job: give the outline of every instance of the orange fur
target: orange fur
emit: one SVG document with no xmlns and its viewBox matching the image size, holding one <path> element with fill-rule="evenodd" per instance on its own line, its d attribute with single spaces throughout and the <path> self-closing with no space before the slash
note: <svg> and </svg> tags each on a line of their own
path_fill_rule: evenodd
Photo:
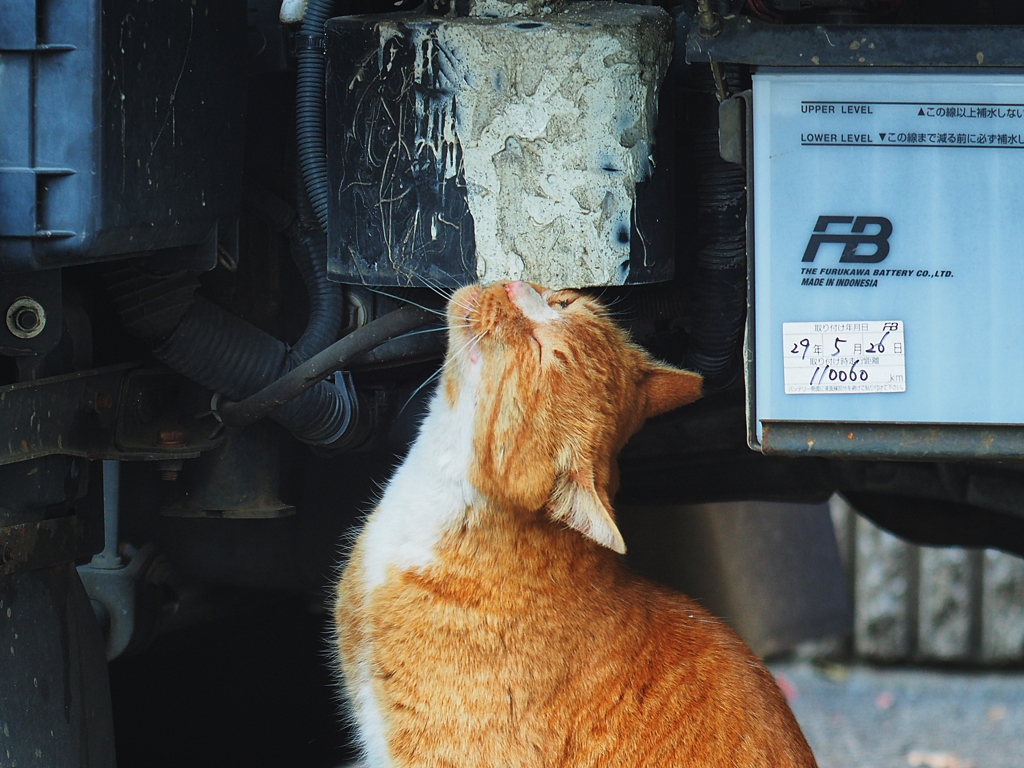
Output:
<svg viewBox="0 0 1024 768">
<path fill-rule="evenodd" d="M 428 564 L 405 568 L 390 566 L 381 582 L 370 586 L 370 536 L 362 533 L 338 587 L 336 615 L 339 656 L 360 725 L 375 723 L 386 745 L 373 764 L 404 766 L 730 766 L 815 766 L 814 758 L 773 679 L 733 632 L 685 597 L 630 573 L 615 550 L 623 548 L 610 503 L 619 484 L 614 459 L 645 418 L 699 398 L 701 377 L 654 362 L 609 319 L 600 303 L 584 295 L 516 283 L 462 289 L 449 306 L 450 344 L 439 395 L 454 409 L 465 387 L 474 387 L 472 453 L 467 476 L 478 496 L 443 525 Z M 555 313 L 545 310 L 530 291 L 535 291 Z M 478 383 L 471 383 L 474 366 L 481 367 Z"/>
</svg>

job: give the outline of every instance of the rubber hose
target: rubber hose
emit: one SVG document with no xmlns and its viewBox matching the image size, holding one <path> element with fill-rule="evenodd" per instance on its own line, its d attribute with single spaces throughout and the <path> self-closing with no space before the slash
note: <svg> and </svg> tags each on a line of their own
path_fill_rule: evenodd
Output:
<svg viewBox="0 0 1024 768">
<path fill-rule="evenodd" d="M 329 280 L 327 273 L 327 259 L 328 251 L 326 235 L 317 228 L 308 197 L 303 190 L 299 190 L 299 214 L 291 243 L 293 259 L 301 275 L 307 293 L 309 309 L 309 318 L 304 332 L 288 354 L 293 366 L 303 362 L 336 341 L 344 320 L 345 312 L 345 301 L 341 286 Z"/>
<path fill-rule="evenodd" d="M 177 372 L 207 388 L 236 400 L 248 397 L 282 376 L 294 366 L 289 360 L 287 348 L 284 343 L 201 297 L 196 297 L 175 332 L 154 351 L 154 356 Z M 341 437 L 352 416 L 352 408 L 347 391 L 328 381 L 323 381 L 270 414 L 271 418 L 284 426 L 301 441 L 318 445 L 330 444 Z"/>
<path fill-rule="evenodd" d="M 224 404 L 220 410 L 223 421 L 230 426 L 243 427 L 253 423 L 296 399 L 335 372 L 357 362 L 367 353 L 382 352 L 389 358 L 408 354 L 409 350 L 403 342 L 408 340 L 401 335 L 428 323 L 434 316 L 432 310 L 408 305 L 387 314 L 356 330 L 275 381 L 270 385 L 242 401 Z M 398 349 L 385 353 L 381 347 L 398 343 Z"/>
<path fill-rule="evenodd" d="M 718 127 L 718 104 L 710 71 L 694 67 L 691 118 L 695 124 L 692 136 L 694 165 L 697 177 L 695 194 L 698 212 L 698 249 L 693 278 L 693 307 L 692 329 L 686 359 L 686 367 L 701 373 L 709 390 L 725 387 L 733 381 L 738 371 L 737 361 L 746 307 L 746 174 L 743 168 L 722 159 L 719 152 Z M 726 79 L 735 92 L 738 85 L 738 70 L 726 67 Z"/>
<path fill-rule="evenodd" d="M 327 276 L 327 237 L 320 231 L 312 208 L 300 181 L 298 213 L 286 202 L 267 190 L 257 186 L 247 186 L 242 197 L 245 205 L 257 212 L 275 233 L 288 234 L 291 254 L 302 279 L 308 300 L 308 321 L 302 335 L 289 352 L 289 357 L 295 365 L 303 362 L 333 343 L 338 337 L 345 314 L 344 295 L 339 284 L 331 282 Z"/>
<path fill-rule="evenodd" d="M 326 62 L 324 49 L 311 44 L 298 50 L 296 103 L 298 155 L 303 181 L 321 230 L 327 233 L 328 205 L 328 181 L 326 151 L 325 116 L 325 82 Z M 300 29 L 301 36 L 310 41 L 323 38 L 325 24 L 333 8 L 333 0 L 309 0 Z"/>
<path fill-rule="evenodd" d="M 165 340 L 154 352 L 155 357 L 186 377 L 232 399 L 242 399 L 257 392 L 335 341 L 344 315 L 344 301 L 340 286 L 328 281 L 326 238 L 317 228 L 300 193 L 300 213 L 307 214 L 303 221 L 285 201 L 262 189 L 248 188 L 245 194 L 245 204 L 259 212 L 274 232 L 290 232 L 292 254 L 306 288 L 309 301 L 309 320 L 302 336 L 290 351 L 284 343 L 193 293 L 198 285 L 194 274 L 153 275 L 132 264 L 109 271 L 108 280 L 113 302 L 126 325 L 137 335 Z M 330 444 L 341 438 L 352 421 L 355 405 L 342 376 L 337 378 L 343 382 L 341 386 L 325 381 L 270 414 L 300 440 L 317 445 Z"/>
<path fill-rule="evenodd" d="M 115 266 L 107 272 L 105 277 L 113 305 L 128 331 L 134 335 L 145 338 L 166 339 L 178 325 L 194 299 L 195 292 L 199 285 L 196 271 L 181 271 L 170 274 L 152 272 L 128 261 Z"/>
</svg>

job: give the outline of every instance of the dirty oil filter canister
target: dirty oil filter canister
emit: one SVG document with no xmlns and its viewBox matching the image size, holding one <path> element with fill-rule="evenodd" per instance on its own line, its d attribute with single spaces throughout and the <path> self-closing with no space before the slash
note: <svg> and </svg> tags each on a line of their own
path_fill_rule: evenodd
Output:
<svg viewBox="0 0 1024 768">
<path fill-rule="evenodd" d="M 430 285 L 451 287 L 479 280 L 525 279 L 558 288 L 655 282 L 672 278 L 672 198 L 668 173 L 654 159 L 659 87 L 672 55 L 672 19 L 660 7 L 585 2 L 547 13 L 499 18 L 379 15 L 333 18 L 327 24 L 327 144 L 329 187 L 329 270 L 333 280 L 374 285 Z"/>
</svg>

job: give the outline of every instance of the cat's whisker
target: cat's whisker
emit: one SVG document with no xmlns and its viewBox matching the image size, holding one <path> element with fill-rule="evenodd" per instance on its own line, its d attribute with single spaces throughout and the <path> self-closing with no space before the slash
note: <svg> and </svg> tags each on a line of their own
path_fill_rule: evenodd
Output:
<svg viewBox="0 0 1024 768">
<path fill-rule="evenodd" d="M 420 384 L 412 393 L 400 409 L 396 417 L 401 415 L 409 404 L 410 404 L 423 389 L 438 378 L 441 374 L 444 367 L 440 367 Z"/>
<path fill-rule="evenodd" d="M 442 298 L 446 301 L 450 301 L 455 291 L 453 290 L 449 290 L 425 277 L 420 279 L 422 279 L 426 287 Z"/>
<path fill-rule="evenodd" d="M 425 280 L 429 288 L 433 290 L 447 302 L 452 304 L 467 311 L 472 311 L 473 307 L 472 306 L 461 301 L 455 301 L 454 297 L 457 291 L 453 289 L 449 291 L 439 286 L 435 287 Z"/>
<path fill-rule="evenodd" d="M 629 308 L 625 308 L 621 310 L 614 309 L 617 305 L 621 304 L 626 300 L 626 296 L 620 294 L 612 296 L 610 299 L 606 299 L 607 291 L 600 291 L 593 296 L 599 301 L 606 316 L 616 320 L 628 316 Z M 636 313 L 635 308 L 631 310 L 634 318 Z"/>
<path fill-rule="evenodd" d="M 624 301 L 625 297 L 621 295 L 615 297 L 610 301 L 605 301 L 604 296 L 600 297 L 603 304 L 608 308 L 616 306 Z"/>
<path fill-rule="evenodd" d="M 445 326 L 436 326 L 438 327 L 433 327 L 411 331 L 396 337 L 392 341 L 404 338 L 430 333 L 446 332 L 449 329 Z M 455 327 L 468 327 L 468 324 L 464 326 L 452 326 Z"/>
<path fill-rule="evenodd" d="M 368 291 L 405 303 L 410 304 L 426 311 L 442 317 L 447 316 L 445 311 L 423 305 L 408 298 L 383 291 L 377 288 L 367 287 Z"/>
<path fill-rule="evenodd" d="M 479 332 L 461 345 L 460 347 L 453 351 L 449 352 L 449 357 L 454 357 L 458 355 L 475 343 L 479 341 L 486 335 L 487 331 L 485 330 Z"/>
<path fill-rule="evenodd" d="M 465 303 L 461 301 L 457 301 L 453 298 L 449 298 L 449 303 L 454 306 L 462 309 L 468 312 L 472 312 L 475 308 L 473 305 Z"/>
<path fill-rule="evenodd" d="M 629 321 L 634 321 L 639 319 L 639 314 L 635 309 L 629 308 L 624 308 L 620 310 L 610 310 L 606 309 L 604 314 L 610 319 L 618 322 Z"/>
<path fill-rule="evenodd" d="M 435 283 L 432 283 L 429 279 L 425 278 L 423 280 L 427 288 L 434 292 L 448 303 L 469 312 L 473 311 L 473 307 L 461 301 L 454 300 L 456 289 L 449 290 Z"/>
</svg>

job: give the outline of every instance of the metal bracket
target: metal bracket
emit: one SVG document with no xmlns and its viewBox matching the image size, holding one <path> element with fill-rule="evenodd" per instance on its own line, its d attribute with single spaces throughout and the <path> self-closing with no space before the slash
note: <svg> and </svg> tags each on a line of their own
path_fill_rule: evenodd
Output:
<svg viewBox="0 0 1024 768">
<path fill-rule="evenodd" d="M 0 528 L 0 577 L 20 572 L 43 569 L 74 560 L 81 533 L 81 522 L 76 516 L 70 516 L 54 519 L 16 525 Z"/>
<path fill-rule="evenodd" d="M 114 458 L 155 461 L 194 458 L 218 445 L 221 440 L 210 434 L 214 423 L 195 416 L 196 407 L 190 413 L 181 400 L 185 395 L 194 394 L 193 400 L 208 397 L 201 388 L 164 369 L 133 369 L 127 364 L 0 387 L 0 465 L 57 454 L 90 458 Z"/>
<path fill-rule="evenodd" d="M 751 65 L 813 67 L 959 67 L 980 68 L 1024 66 L 1024 55 L 1020 43 L 1024 30 L 1021 26 L 856 25 L 831 26 L 770 24 L 745 16 L 728 16 L 721 19 L 720 31 L 713 38 L 700 35 L 700 25 L 691 25 L 686 43 L 686 62 L 691 63 L 725 62 Z"/>
<path fill-rule="evenodd" d="M 128 645 L 134 632 L 136 585 L 126 566 L 114 569 L 98 568 L 91 564 L 78 566 L 78 572 L 88 595 L 93 602 L 100 605 L 105 614 L 109 619 L 109 630 L 106 634 L 106 657 L 108 662 L 120 655 Z"/>
</svg>

